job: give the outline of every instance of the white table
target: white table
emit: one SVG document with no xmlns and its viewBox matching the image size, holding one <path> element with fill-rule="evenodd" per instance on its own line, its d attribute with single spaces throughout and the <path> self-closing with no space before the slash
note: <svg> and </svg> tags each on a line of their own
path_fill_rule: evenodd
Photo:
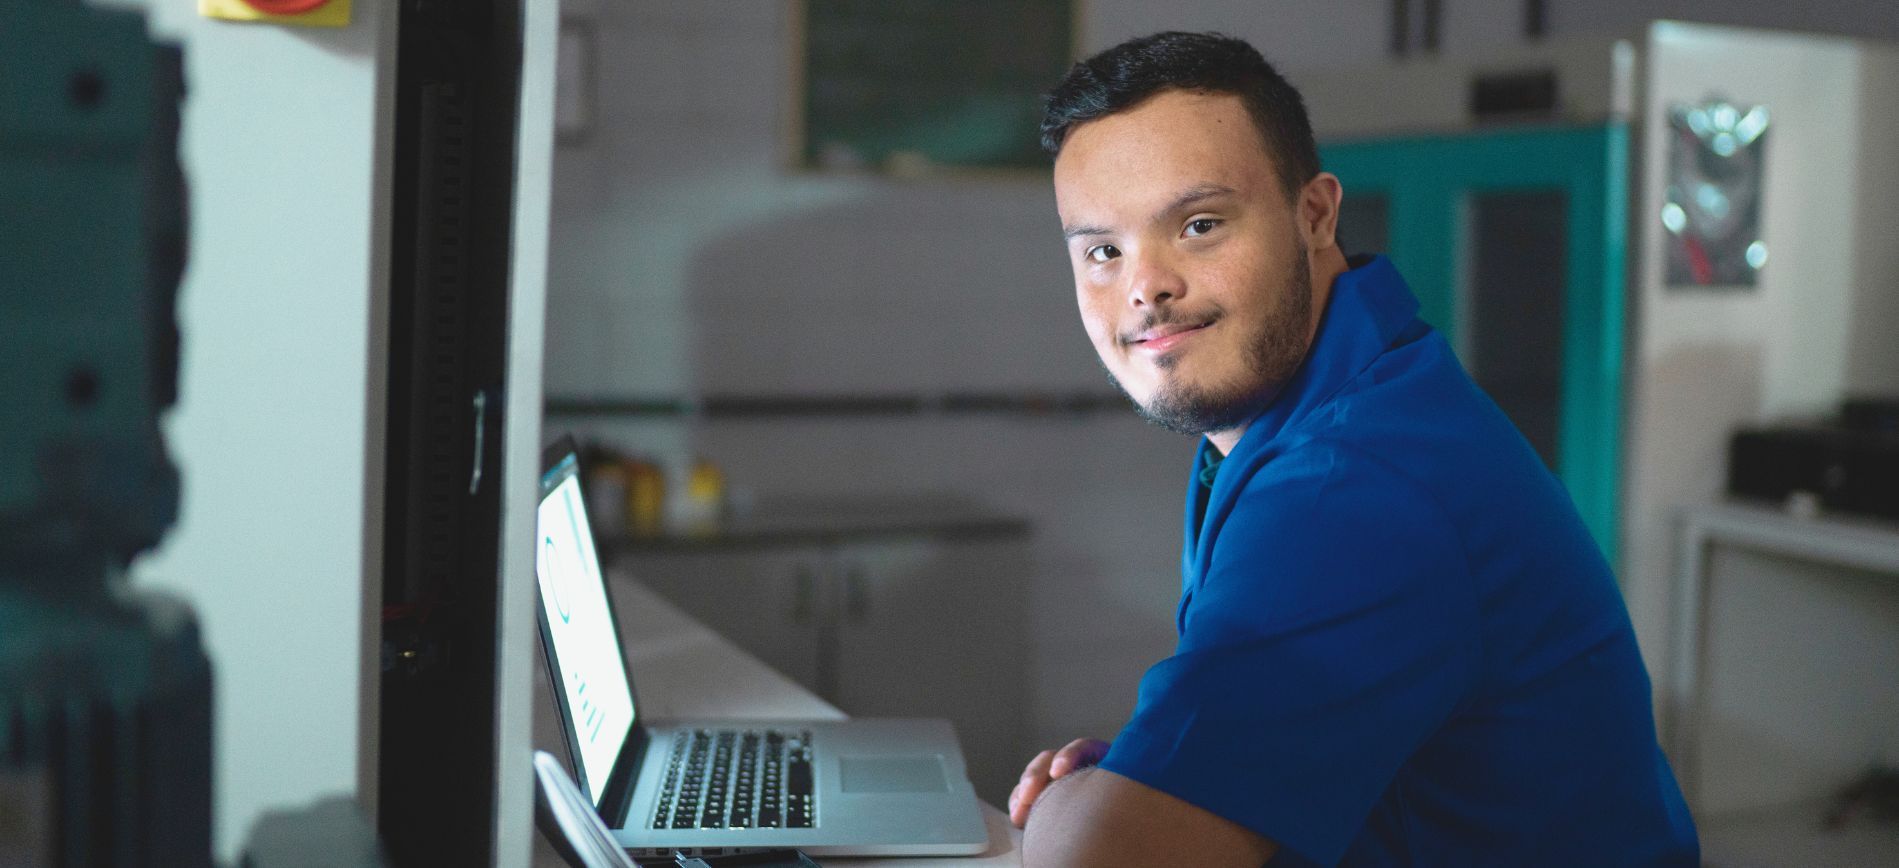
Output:
<svg viewBox="0 0 1899 868">
<path fill-rule="evenodd" d="M 621 625 L 628 668 L 636 674 L 635 688 L 641 716 L 659 720 L 673 718 L 790 719 L 844 719 L 847 715 L 783 676 L 685 614 L 643 586 L 616 576 L 609 584 Z M 948 858 L 858 858 L 824 857 L 821 864 L 873 868 L 945 868 L 955 866 L 1019 866 L 1021 834 L 1002 811 L 984 803 L 983 810 L 990 837 L 990 848 L 980 856 Z M 537 746 L 559 753 L 560 738 L 546 686 L 537 693 L 535 732 Z M 537 833 L 535 866 L 559 866 L 563 864 Z"/>
<path fill-rule="evenodd" d="M 1711 550 L 1719 544 L 1847 568 L 1899 575 L 1899 524 L 1834 515 L 1804 519 L 1770 507 L 1741 503 L 1722 503 L 1686 509 L 1681 516 L 1669 673 L 1664 694 L 1667 698 L 1666 743 L 1683 788 L 1692 800 L 1700 762 L 1696 733 L 1702 697 L 1702 671 L 1707 639 L 1706 610 L 1710 578 L 1708 567 Z"/>
</svg>

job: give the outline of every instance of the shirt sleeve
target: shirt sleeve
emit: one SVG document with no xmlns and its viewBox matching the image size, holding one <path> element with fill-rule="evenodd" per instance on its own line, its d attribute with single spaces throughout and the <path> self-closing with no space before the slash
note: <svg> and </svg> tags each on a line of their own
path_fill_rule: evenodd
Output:
<svg viewBox="0 0 1899 868">
<path fill-rule="evenodd" d="M 1476 592 L 1454 527 L 1430 495 L 1387 464 L 1334 447 L 1281 455 L 1252 476 L 1215 533 L 1203 578 L 1188 585 L 1177 652 L 1148 670 L 1141 683 L 1136 711 L 1100 765 L 1256 831 L 1309 861 L 1331 865 L 1340 859 L 1407 758 L 1447 719 L 1475 680 L 1480 654 Z"/>
</svg>

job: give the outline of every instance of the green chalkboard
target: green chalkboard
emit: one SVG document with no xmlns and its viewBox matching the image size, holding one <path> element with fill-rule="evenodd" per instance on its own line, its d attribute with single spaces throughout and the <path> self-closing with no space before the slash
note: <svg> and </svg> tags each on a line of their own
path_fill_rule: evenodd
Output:
<svg viewBox="0 0 1899 868">
<path fill-rule="evenodd" d="M 1038 144 L 1042 93 L 1057 83 L 1072 62 L 1075 0 L 808 0 L 804 3 L 802 129 L 799 158 L 806 167 L 906 172 L 936 168 L 1035 168 L 1050 165 Z"/>
</svg>

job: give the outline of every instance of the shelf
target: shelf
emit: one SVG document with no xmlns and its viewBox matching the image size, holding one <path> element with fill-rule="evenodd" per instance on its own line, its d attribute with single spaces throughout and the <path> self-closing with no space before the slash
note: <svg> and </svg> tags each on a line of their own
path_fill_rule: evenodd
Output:
<svg viewBox="0 0 1899 868">
<path fill-rule="evenodd" d="M 1117 393 L 1089 392 L 948 392 L 930 393 L 765 395 L 710 395 L 695 400 L 682 397 L 549 397 L 544 404 L 545 415 L 565 417 L 697 417 L 711 419 L 761 419 L 815 417 L 890 417 L 936 415 L 1017 415 L 1035 417 L 1084 415 L 1104 412 L 1128 413 L 1129 402 Z"/>
<path fill-rule="evenodd" d="M 903 539 L 961 540 L 1027 537 L 1034 526 L 1025 519 L 995 512 L 962 500 L 944 497 L 888 497 L 864 499 L 782 498 L 764 501 L 745 514 L 697 529 L 679 530 L 648 536 L 601 534 L 602 543 L 617 554 L 769 548 L 808 546 L 828 547 L 851 543 Z"/>
</svg>

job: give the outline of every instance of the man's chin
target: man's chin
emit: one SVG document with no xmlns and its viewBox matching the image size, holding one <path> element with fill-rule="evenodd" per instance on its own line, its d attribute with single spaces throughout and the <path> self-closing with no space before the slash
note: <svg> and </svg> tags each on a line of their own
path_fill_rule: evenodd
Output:
<svg viewBox="0 0 1899 868">
<path fill-rule="evenodd" d="M 1233 429 L 1248 422 L 1262 406 L 1258 394 L 1218 395 L 1185 387 L 1178 372 L 1162 373 L 1159 385 L 1152 385 L 1139 398 L 1110 372 L 1109 381 L 1143 419 L 1170 432 L 1194 436 Z"/>
<path fill-rule="evenodd" d="M 1195 436 L 1234 429 L 1248 421 L 1259 409 L 1251 401 L 1237 400 L 1223 400 L 1208 396 L 1171 396 L 1163 393 L 1143 402 L 1136 402 L 1137 411 L 1147 421 L 1173 433 Z"/>
</svg>

